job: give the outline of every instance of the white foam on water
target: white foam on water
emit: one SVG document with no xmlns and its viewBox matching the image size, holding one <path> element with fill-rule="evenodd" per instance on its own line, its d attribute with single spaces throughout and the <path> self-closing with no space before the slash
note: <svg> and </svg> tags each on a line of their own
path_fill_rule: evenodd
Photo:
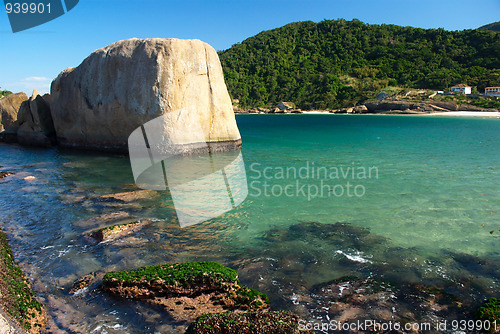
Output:
<svg viewBox="0 0 500 334">
<path fill-rule="evenodd" d="M 359 251 L 357 251 L 351 254 L 343 252 L 344 251 L 338 250 L 337 249 L 336 253 L 344 256 L 348 259 L 355 262 L 364 263 L 373 263 L 372 261 L 368 259 L 363 257 L 364 253 Z M 373 256 L 368 256 L 368 255 L 364 257 L 372 258 L 371 257 Z"/>
</svg>

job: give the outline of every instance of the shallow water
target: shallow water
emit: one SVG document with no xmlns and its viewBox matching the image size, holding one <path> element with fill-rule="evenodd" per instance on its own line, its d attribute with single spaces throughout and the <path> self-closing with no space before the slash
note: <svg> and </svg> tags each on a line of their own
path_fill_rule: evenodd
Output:
<svg viewBox="0 0 500 334">
<path fill-rule="evenodd" d="M 345 276 L 376 277 L 398 282 L 426 283 L 452 290 L 472 304 L 497 293 L 500 283 L 498 265 L 500 261 L 500 170 L 500 119 L 349 115 L 238 115 L 237 120 L 242 137 L 249 195 L 237 208 L 205 223 L 180 229 L 169 193 L 160 193 L 160 198 L 129 204 L 115 204 L 95 200 L 100 195 L 136 190 L 128 157 L 53 149 L 45 150 L 0 144 L 0 169 L 18 173 L 0 181 L 0 220 L 11 241 L 14 252 L 52 315 L 51 332 L 96 333 L 146 333 L 182 331 L 183 324 L 176 324 L 162 311 L 141 303 L 114 299 L 95 291 L 72 296 L 67 293 L 75 279 L 94 271 L 136 268 L 143 265 L 193 260 L 215 260 L 239 269 L 242 282 L 270 294 L 272 304 L 277 308 L 287 308 L 311 317 L 321 318 L 321 303 L 310 302 L 307 310 L 296 309 L 296 293 L 315 290 L 315 286 Z M 128 221 L 138 218 L 154 218 L 154 222 L 132 236 L 116 242 L 89 245 L 82 236 L 92 229 L 105 225 L 88 220 L 95 216 L 117 211 L 129 213 Z M 25 176 L 34 176 L 35 180 L 25 180 Z"/>
</svg>

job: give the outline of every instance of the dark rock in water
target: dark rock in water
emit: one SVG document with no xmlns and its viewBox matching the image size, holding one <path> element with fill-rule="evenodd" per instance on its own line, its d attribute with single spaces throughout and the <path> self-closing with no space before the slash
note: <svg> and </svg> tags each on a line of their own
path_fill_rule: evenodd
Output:
<svg viewBox="0 0 500 334">
<path fill-rule="evenodd" d="M 307 321 L 294 314 L 281 311 L 273 312 L 251 312 L 240 314 L 231 313 L 215 314 L 209 314 L 198 317 L 187 329 L 186 334 L 244 334 L 248 333 L 271 334 L 285 334 L 314 333 L 314 331 L 301 328 L 301 324 L 304 328 Z"/>
<path fill-rule="evenodd" d="M 139 211 L 143 209 L 143 203 L 150 203 L 156 199 L 160 196 L 158 192 L 150 190 L 135 190 L 133 191 L 110 194 L 95 197 L 83 203 L 83 205 L 94 208 L 101 209 L 111 208 L 114 210 L 118 210 L 122 211 L 125 210 L 129 211 L 132 210 Z"/>
<path fill-rule="evenodd" d="M 71 294 L 78 295 L 87 290 L 91 290 L 101 283 L 103 277 L 104 277 L 105 273 L 103 272 L 94 272 L 89 274 L 82 277 L 76 281 L 74 283 L 69 292 Z"/>
<path fill-rule="evenodd" d="M 114 202 L 112 201 L 119 202 L 128 203 L 141 200 L 154 200 L 160 196 L 158 192 L 150 190 L 136 190 L 134 191 L 104 195 L 97 198 L 98 201 L 109 202 Z"/>
<path fill-rule="evenodd" d="M 1 172 L 0 173 L 0 179 L 2 179 L 10 175 L 14 175 L 16 173 L 12 172 L 9 172 L 3 171 Z"/>
<path fill-rule="evenodd" d="M 452 259 L 460 265 L 466 270 L 472 273 L 476 273 L 500 279 L 500 272 L 497 263 L 486 258 L 479 257 L 472 255 L 464 253 L 449 253 Z"/>
<path fill-rule="evenodd" d="M 104 275 L 102 289 L 111 294 L 125 298 L 130 298 L 147 301 L 152 304 L 162 306 L 176 321 L 192 321 L 202 314 L 207 313 L 220 313 L 228 311 L 240 312 L 260 310 L 268 308 L 268 300 L 266 295 L 255 290 L 239 285 L 238 274 L 235 270 L 223 266 L 215 262 L 189 262 L 185 263 L 158 265 L 139 268 L 135 270 L 110 272 Z"/>
</svg>

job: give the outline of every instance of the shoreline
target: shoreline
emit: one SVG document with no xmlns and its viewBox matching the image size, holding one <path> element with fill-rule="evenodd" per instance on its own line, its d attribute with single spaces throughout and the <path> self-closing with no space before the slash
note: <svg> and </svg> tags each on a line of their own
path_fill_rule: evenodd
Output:
<svg viewBox="0 0 500 334">
<path fill-rule="evenodd" d="M 236 112 L 235 115 L 259 115 L 263 114 L 276 115 L 304 115 L 308 114 L 313 115 L 326 115 L 324 114 L 333 115 L 391 115 L 414 116 L 447 116 L 470 117 L 477 117 L 500 118 L 500 111 L 496 112 L 488 111 L 460 111 L 438 112 L 431 113 L 421 112 L 410 113 L 404 112 L 391 112 L 369 113 L 334 113 L 327 111 L 313 110 L 315 111 L 304 111 L 300 113 L 252 113 L 244 112 L 246 113 L 241 113 Z"/>
</svg>

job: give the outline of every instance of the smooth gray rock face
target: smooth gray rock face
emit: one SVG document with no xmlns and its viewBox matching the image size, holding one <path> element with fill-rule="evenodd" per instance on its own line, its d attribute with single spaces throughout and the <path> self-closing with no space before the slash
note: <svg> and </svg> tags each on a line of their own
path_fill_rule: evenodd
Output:
<svg viewBox="0 0 500 334">
<path fill-rule="evenodd" d="M 238 149 L 241 145 L 241 138 L 236 124 L 231 101 L 224 82 L 222 70 L 216 51 L 209 45 L 198 40 L 158 39 L 131 39 L 120 41 L 95 51 L 76 68 L 69 68 L 64 71 L 51 83 L 51 108 L 58 142 L 60 146 L 122 152 L 127 152 L 127 141 L 130 134 L 145 123 L 168 113 L 178 112 L 179 117 L 170 118 L 170 123 L 164 125 L 158 135 L 161 140 L 173 141 L 181 145 L 197 147 L 200 139 L 205 141 L 213 151 L 224 151 Z M 187 129 L 179 136 L 178 128 Z"/>
<path fill-rule="evenodd" d="M 17 122 L 19 126 L 17 133 L 17 140 L 21 145 L 49 147 L 55 144 L 55 134 L 53 122 L 51 114 L 50 106 L 40 94 L 35 89 L 30 99 L 22 103 L 19 110 Z"/>
</svg>

